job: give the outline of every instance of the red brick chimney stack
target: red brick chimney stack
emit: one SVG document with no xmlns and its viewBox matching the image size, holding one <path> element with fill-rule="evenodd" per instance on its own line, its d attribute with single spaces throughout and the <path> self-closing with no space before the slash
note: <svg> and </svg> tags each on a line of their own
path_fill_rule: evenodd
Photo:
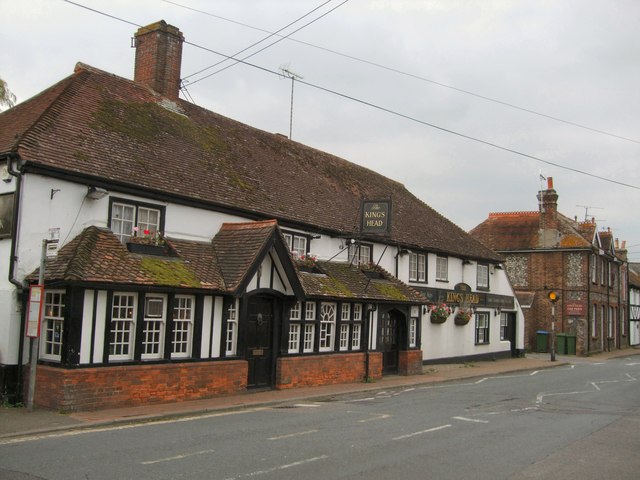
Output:
<svg viewBox="0 0 640 480">
<path fill-rule="evenodd" d="M 136 50 L 134 80 L 147 86 L 162 95 L 174 101 L 179 98 L 182 49 L 184 37 L 178 28 L 171 26 L 163 20 L 139 29 L 135 35 L 135 46 Z"/>
<path fill-rule="evenodd" d="M 559 240 L 558 233 L 558 218 L 557 205 L 558 195 L 553 187 L 553 180 L 550 176 L 547 180 L 547 190 L 540 191 L 537 197 L 539 201 L 540 215 L 540 247 L 551 247 L 556 245 Z"/>
</svg>

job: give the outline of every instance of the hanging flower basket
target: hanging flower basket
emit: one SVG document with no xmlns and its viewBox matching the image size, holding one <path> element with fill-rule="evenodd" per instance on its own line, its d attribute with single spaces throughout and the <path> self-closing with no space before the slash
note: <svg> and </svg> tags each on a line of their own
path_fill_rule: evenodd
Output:
<svg viewBox="0 0 640 480">
<path fill-rule="evenodd" d="M 452 312 L 450 307 L 444 303 L 440 304 L 431 306 L 430 317 L 431 322 L 436 324 L 440 324 L 444 323 Z"/>
<path fill-rule="evenodd" d="M 469 308 L 470 309 L 459 308 L 454 317 L 454 322 L 456 325 L 463 326 L 468 324 L 473 314 L 473 310 Z"/>
</svg>

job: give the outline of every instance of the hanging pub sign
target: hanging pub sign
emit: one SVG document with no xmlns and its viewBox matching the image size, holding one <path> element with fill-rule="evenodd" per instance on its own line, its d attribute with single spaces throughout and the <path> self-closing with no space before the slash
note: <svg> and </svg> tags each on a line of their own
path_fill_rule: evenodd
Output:
<svg viewBox="0 0 640 480">
<path fill-rule="evenodd" d="M 385 200 L 375 201 L 369 200 L 362 200 L 361 233 L 366 234 L 386 234 L 390 233 L 391 223 L 391 200 Z"/>
</svg>

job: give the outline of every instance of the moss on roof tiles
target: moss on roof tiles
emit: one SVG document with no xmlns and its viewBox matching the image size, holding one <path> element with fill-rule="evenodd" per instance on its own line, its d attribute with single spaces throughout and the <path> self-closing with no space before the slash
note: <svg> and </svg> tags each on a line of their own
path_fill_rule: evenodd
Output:
<svg viewBox="0 0 640 480">
<path fill-rule="evenodd" d="M 377 282 L 372 281 L 369 288 L 373 288 L 386 298 L 395 300 L 400 301 L 409 301 L 410 299 L 395 285 L 391 283 L 387 283 Z"/>
<path fill-rule="evenodd" d="M 141 259 L 140 263 L 142 271 L 149 276 L 156 285 L 174 286 L 199 288 L 201 285 L 194 273 L 181 262 L 173 261 L 169 261 L 159 258 L 151 258 L 147 257 Z"/>
<path fill-rule="evenodd" d="M 340 297 L 350 297 L 355 296 L 355 293 L 350 290 L 345 283 L 333 277 L 327 277 L 320 280 L 319 281 L 323 295 L 333 296 Z"/>
</svg>

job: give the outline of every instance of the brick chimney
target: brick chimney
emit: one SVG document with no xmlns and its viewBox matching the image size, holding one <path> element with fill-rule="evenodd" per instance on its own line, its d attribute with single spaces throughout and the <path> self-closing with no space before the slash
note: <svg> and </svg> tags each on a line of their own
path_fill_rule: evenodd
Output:
<svg viewBox="0 0 640 480">
<path fill-rule="evenodd" d="M 557 203 L 558 195 L 553 187 L 553 180 L 550 176 L 547 180 L 547 189 L 539 192 L 537 196 L 539 202 L 540 216 L 540 228 L 539 232 L 540 238 L 540 247 L 552 247 L 557 246 L 559 241 Z"/>
<path fill-rule="evenodd" d="M 149 87 L 158 93 L 172 100 L 178 100 L 180 87 L 181 60 L 184 37 L 178 28 L 171 26 L 162 20 L 145 27 L 141 27 L 135 34 L 135 46 L 136 50 L 134 80 Z"/>
</svg>

